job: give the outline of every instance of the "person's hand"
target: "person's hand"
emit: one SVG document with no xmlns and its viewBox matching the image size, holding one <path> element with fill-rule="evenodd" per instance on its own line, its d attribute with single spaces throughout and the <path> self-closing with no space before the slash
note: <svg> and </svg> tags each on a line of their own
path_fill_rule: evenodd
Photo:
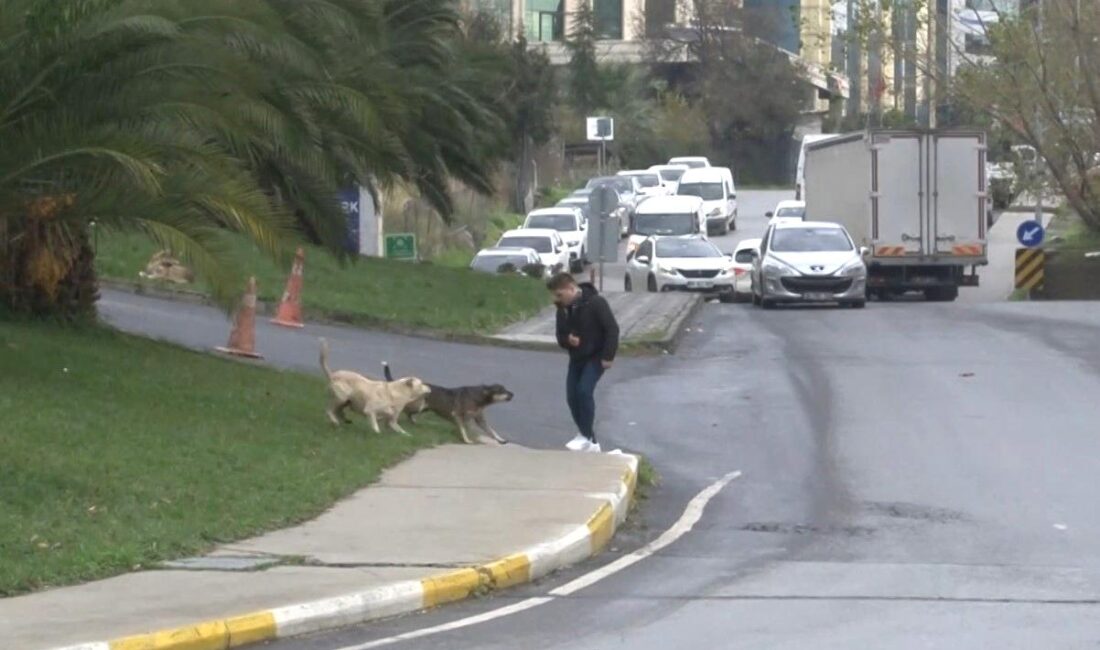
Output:
<svg viewBox="0 0 1100 650">
<path fill-rule="evenodd" d="M 601 365 L 604 370 L 610 369 L 612 367 L 613 361 L 607 360 L 601 360 Z"/>
<path fill-rule="evenodd" d="M 570 347 L 580 347 L 580 340 L 578 336 L 574 334 L 570 334 L 567 339 L 567 343 L 568 343 Z"/>
</svg>

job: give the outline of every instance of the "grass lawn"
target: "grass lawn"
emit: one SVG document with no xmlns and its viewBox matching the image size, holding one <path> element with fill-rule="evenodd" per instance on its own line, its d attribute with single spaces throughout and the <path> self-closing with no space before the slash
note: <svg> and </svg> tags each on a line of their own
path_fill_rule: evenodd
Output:
<svg viewBox="0 0 1100 650">
<path fill-rule="evenodd" d="M 343 266 L 321 249 L 307 248 L 302 304 L 307 316 L 325 316 L 360 325 L 421 328 L 445 332 L 488 334 L 504 326 L 535 314 L 548 303 L 546 290 L 540 281 L 518 276 L 495 276 L 437 264 L 404 262 L 364 257 Z M 135 282 L 156 248 L 148 239 L 136 233 L 100 233 L 97 243 L 97 270 L 100 277 Z M 235 254 L 239 267 L 257 276 L 260 300 L 277 302 L 285 287 L 290 260 L 281 266 L 259 252 L 243 238 L 236 240 Z M 191 290 L 205 291 L 201 279 Z M 460 257 L 452 263 L 466 264 Z"/>
<path fill-rule="evenodd" d="M 0 529 L 0 596 L 104 577 L 152 565 L 157 561 L 204 552 L 213 546 L 312 518 L 342 497 L 375 480 L 382 469 L 421 448 L 457 439 L 443 422 L 429 422 L 409 428 L 413 438 L 373 433 L 363 418 L 337 430 L 325 418 L 326 387 L 320 377 L 278 371 L 217 358 L 99 328 L 73 329 L 49 325 L 0 322 Z"/>
</svg>

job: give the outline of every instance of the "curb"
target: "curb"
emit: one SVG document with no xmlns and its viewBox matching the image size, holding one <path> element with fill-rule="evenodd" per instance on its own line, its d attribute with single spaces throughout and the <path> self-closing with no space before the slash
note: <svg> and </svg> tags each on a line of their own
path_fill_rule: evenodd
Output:
<svg viewBox="0 0 1100 650">
<path fill-rule="evenodd" d="M 587 521 L 562 536 L 485 564 L 438 574 L 419 580 L 405 581 L 316 601 L 292 605 L 111 640 L 70 645 L 52 650 L 222 650 L 341 627 L 428 609 L 474 596 L 489 590 L 498 590 L 530 582 L 601 553 L 627 516 L 635 494 L 639 458 L 629 454 L 630 466 L 623 475 L 617 492 L 593 494 L 601 503 Z"/>
<path fill-rule="evenodd" d="M 672 353 L 678 348 L 685 332 L 685 325 L 691 318 L 695 316 L 705 301 L 700 297 L 696 297 L 672 322 L 668 331 L 671 333 L 656 343 L 660 348 Z"/>
</svg>

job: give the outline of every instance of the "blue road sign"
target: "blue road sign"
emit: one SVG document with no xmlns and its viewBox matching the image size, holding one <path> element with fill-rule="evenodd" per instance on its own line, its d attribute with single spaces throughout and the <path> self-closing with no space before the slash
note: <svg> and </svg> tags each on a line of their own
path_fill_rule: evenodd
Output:
<svg viewBox="0 0 1100 650">
<path fill-rule="evenodd" d="M 360 207 L 361 193 L 359 188 L 352 188 L 340 192 L 340 200 L 341 206 L 347 217 L 347 232 L 346 247 L 349 252 L 354 253 L 359 253 L 360 227 Z"/>
<path fill-rule="evenodd" d="M 1043 242 L 1045 234 L 1045 230 L 1040 222 L 1033 220 L 1028 220 L 1021 223 L 1017 230 L 1017 238 L 1020 244 L 1027 247 L 1034 247 L 1039 245 Z"/>
</svg>

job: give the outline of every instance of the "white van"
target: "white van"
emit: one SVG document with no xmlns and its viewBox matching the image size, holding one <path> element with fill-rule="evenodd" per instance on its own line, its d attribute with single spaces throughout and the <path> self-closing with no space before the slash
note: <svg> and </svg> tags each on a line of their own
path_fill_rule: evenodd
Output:
<svg viewBox="0 0 1100 650">
<path fill-rule="evenodd" d="M 831 138 L 838 134 L 810 134 L 803 136 L 796 168 L 795 191 L 796 192 L 795 199 L 801 201 L 805 200 L 804 192 L 805 176 L 805 162 L 807 146 L 814 143 Z"/>
<path fill-rule="evenodd" d="M 709 167 L 711 166 L 708 158 L 701 156 L 684 156 L 680 157 L 674 157 L 669 160 L 667 164 L 672 165 L 684 165 L 690 168 L 698 168 Z"/>
<path fill-rule="evenodd" d="M 704 202 L 708 230 L 717 230 L 721 235 L 736 229 L 737 206 L 736 191 L 731 171 L 724 167 L 706 167 L 687 170 L 681 177 L 677 189 L 677 195 L 700 197 Z"/>
<path fill-rule="evenodd" d="M 628 241 L 628 253 L 633 251 L 642 241 L 651 236 L 679 236 L 700 234 L 706 236 L 706 217 L 703 199 L 693 196 L 659 196 L 647 199 L 638 206 L 631 220 L 630 235 Z"/>
</svg>

